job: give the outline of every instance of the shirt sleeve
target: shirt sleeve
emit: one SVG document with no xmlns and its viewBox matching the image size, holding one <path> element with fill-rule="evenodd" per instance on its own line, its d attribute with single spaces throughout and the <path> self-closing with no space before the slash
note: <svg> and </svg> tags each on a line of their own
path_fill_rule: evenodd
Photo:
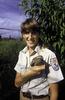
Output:
<svg viewBox="0 0 65 100">
<path fill-rule="evenodd" d="M 53 52 L 49 58 L 49 64 L 50 62 L 49 70 L 48 79 L 48 83 L 55 83 L 63 80 L 64 78 L 60 67 L 56 56 Z"/>
<path fill-rule="evenodd" d="M 25 70 L 26 66 L 26 57 L 24 53 L 20 52 L 19 53 L 18 60 L 14 68 L 15 71 L 19 73 L 20 73 Z"/>
</svg>

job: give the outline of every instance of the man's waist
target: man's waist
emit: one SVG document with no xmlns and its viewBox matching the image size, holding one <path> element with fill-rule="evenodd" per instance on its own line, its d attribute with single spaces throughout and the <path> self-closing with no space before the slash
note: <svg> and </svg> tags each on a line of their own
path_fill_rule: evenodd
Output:
<svg viewBox="0 0 65 100">
<path fill-rule="evenodd" d="M 29 92 L 22 92 L 23 96 L 29 98 L 35 98 L 36 99 L 41 98 L 48 97 L 48 95 L 34 95 Z"/>
</svg>

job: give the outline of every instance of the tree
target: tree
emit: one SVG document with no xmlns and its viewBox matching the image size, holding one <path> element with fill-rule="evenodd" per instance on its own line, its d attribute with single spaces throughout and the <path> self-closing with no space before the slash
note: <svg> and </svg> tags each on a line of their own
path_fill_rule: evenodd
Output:
<svg viewBox="0 0 65 100">
<path fill-rule="evenodd" d="M 21 0 L 20 5 L 20 6 L 24 8 L 25 14 L 29 16 L 30 17 L 36 18 L 38 20 L 41 27 L 41 32 L 42 34 L 40 35 L 42 39 L 43 40 L 45 41 L 43 42 L 49 43 L 54 49 L 55 47 L 55 50 L 59 59 L 59 64 L 60 62 L 61 67 L 64 66 L 65 62 L 65 52 L 64 54 L 65 50 L 65 39 L 64 41 L 65 35 L 65 0 Z"/>
<path fill-rule="evenodd" d="M 2 38 L 1 34 L 0 36 L 0 40 Z"/>
</svg>

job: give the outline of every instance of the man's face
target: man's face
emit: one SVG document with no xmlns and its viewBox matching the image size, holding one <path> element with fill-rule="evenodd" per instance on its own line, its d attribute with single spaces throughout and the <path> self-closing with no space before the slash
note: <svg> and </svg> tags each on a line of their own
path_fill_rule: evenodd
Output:
<svg viewBox="0 0 65 100">
<path fill-rule="evenodd" d="M 37 45 L 39 36 L 39 34 L 34 32 L 35 33 L 29 32 L 28 33 L 24 33 L 23 35 L 23 39 L 24 39 L 26 43 L 29 48 L 33 48 Z"/>
</svg>

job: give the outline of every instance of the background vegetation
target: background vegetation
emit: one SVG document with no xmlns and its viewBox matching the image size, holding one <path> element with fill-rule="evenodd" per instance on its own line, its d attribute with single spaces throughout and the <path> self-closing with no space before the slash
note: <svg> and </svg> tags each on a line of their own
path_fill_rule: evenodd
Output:
<svg viewBox="0 0 65 100">
<path fill-rule="evenodd" d="M 19 100 L 19 88 L 17 89 L 14 85 L 15 74 L 16 74 L 14 70 L 15 65 L 17 61 L 19 52 L 24 46 L 25 45 L 21 42 L 23 41 L 18 40 L 8 39 L 0 39 L 0 100 L 9 100 L 14 99 Z"/>
</svg>

